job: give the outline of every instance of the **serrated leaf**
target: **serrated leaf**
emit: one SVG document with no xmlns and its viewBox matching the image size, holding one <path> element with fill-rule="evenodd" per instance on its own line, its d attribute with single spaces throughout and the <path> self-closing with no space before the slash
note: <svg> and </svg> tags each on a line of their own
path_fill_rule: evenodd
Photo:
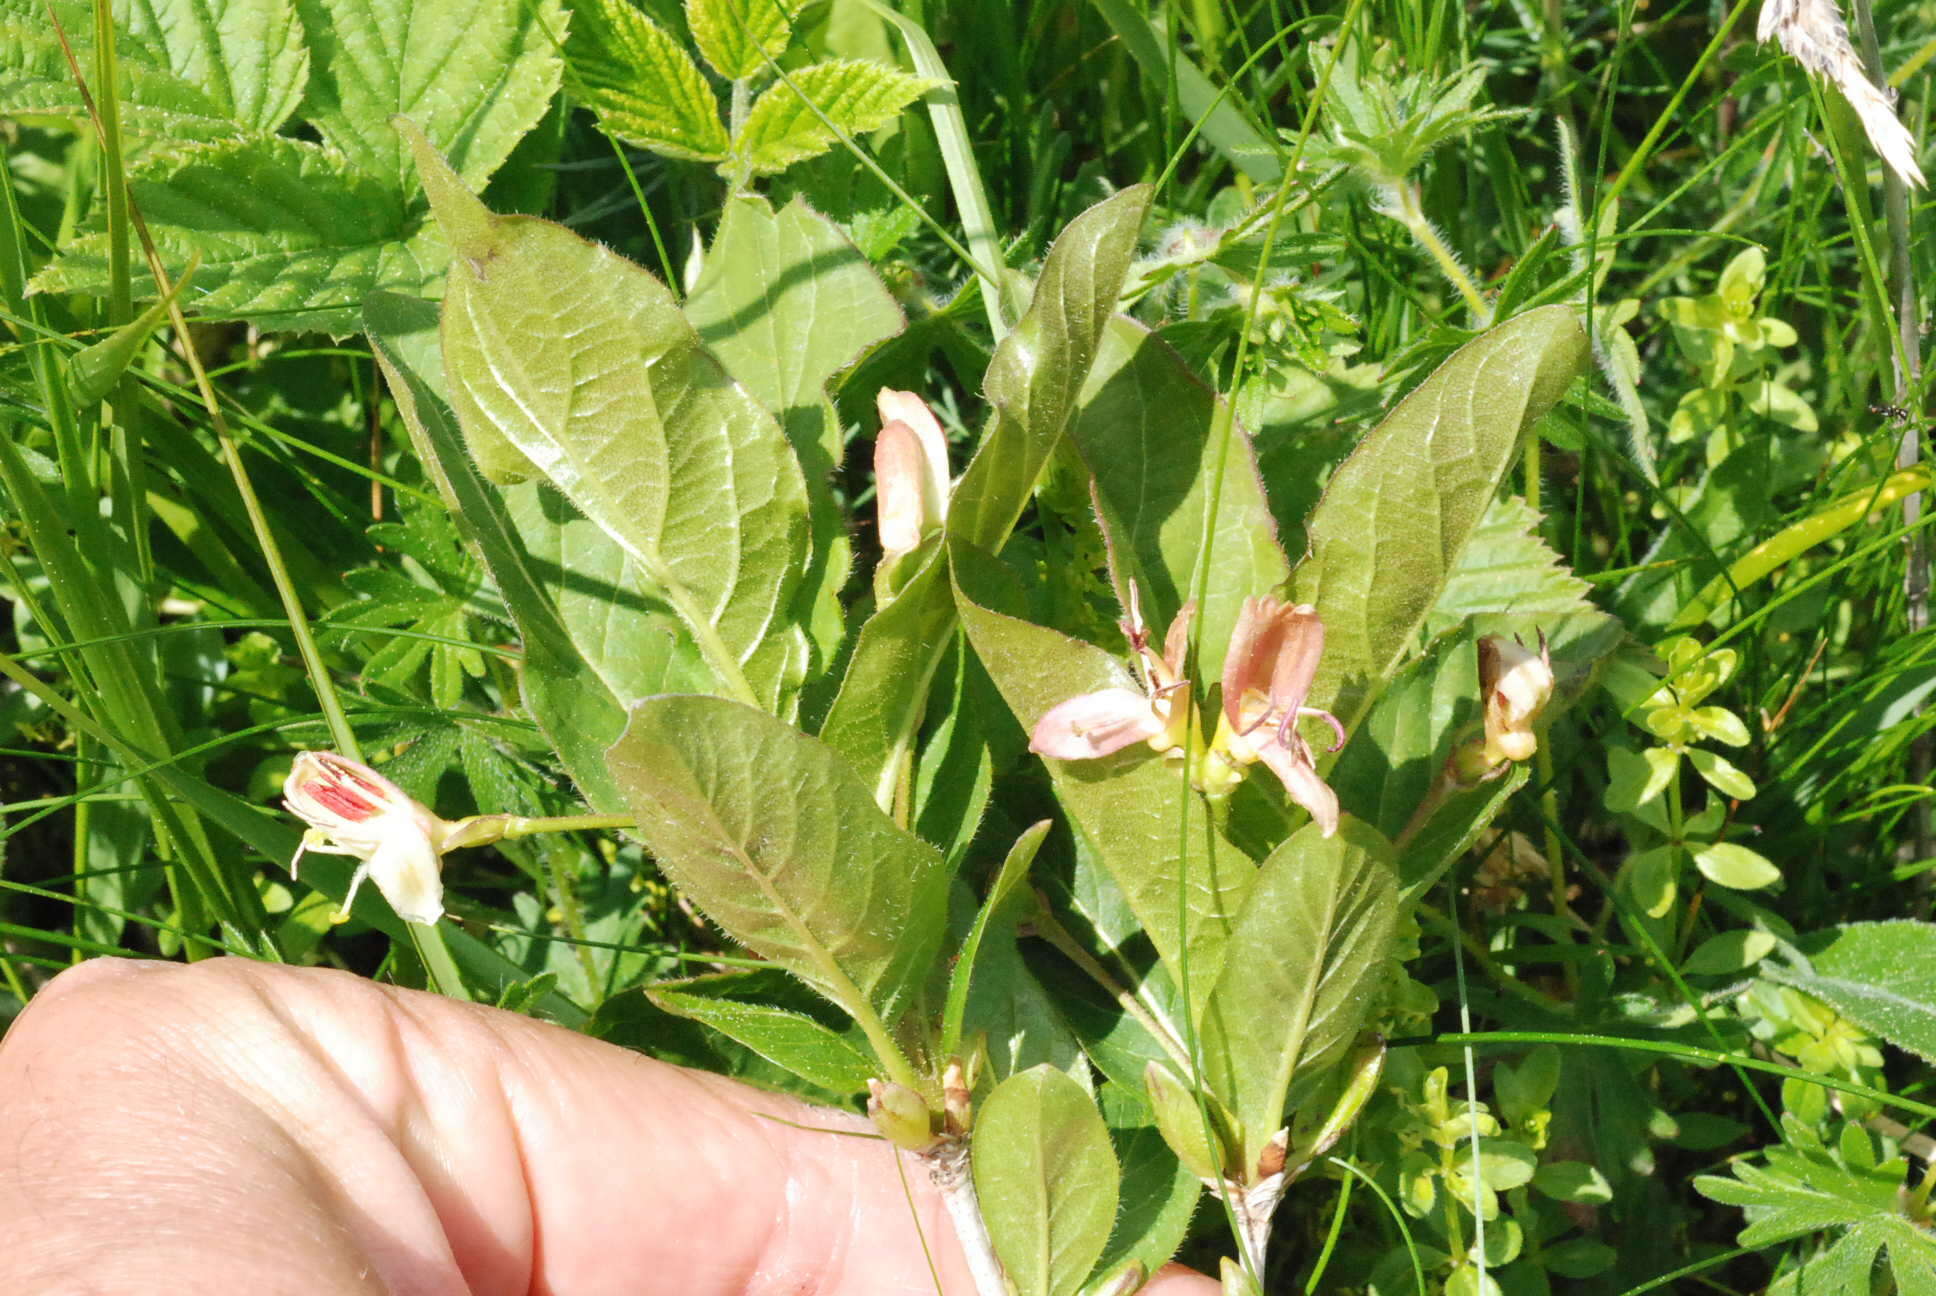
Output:
<svg viewBox="0 0 1936 1296">
<path fill-rule="evenodd" d="M 1290 565 L 1279 545 L 1247 433 L 1226 421 L 1227 445 L 1219 445 L 1214 429 L 1221 402 L 1188 368 L 1172 348 L 1135 321 L 1117 317 L 1106 327 L 1069 433 L 1093 476 L 1102 521 L 1120 577 L 1140 587 L 1145 617 L 1155 626 L 1166 626 L 1184 602 L 1195 596 L 1198 567 L 1207 566 L 1204 597 L 1197 610 L 1200 674 L 1215 679 L 1242 601 L 1277 590 L 1289 577 Z M 1205 524 L 1215 516 L 1214 535 Z"/>
<path fill-rule="evenodd" d="M 309 72 L 309 54 L 294 0 L 123 0 L 115 6 L 118 29 L 166 54 L 166 65 L 183 80 L 204 90 L 218 109 L 239 126 L 268 135 L 284 123 L 302 99 Z"/>
<path fill-rule="evenodd" d="M 733 164 L 755 175 L 775 174 L 793 164 L 828 151 L 844 133 L 849 137 L 874 131 L 894 120 L 906 108 L 935 84 L 881 64 L 858 60 L 829 60 L 789 72 L 787 80 L 770 86 L 754 103 L 732 144 Z"/>
<path fill-rule="evenodd" d="M 414 194 L 418 183 L 407 146 L 390 121 L 399 114 L 412 119 L 470 187 L 479 189 L 544 114 L 559 86 L 563 68 L 552 35 L 563 31 L 565 16 L 557 0 L 297 0 L 311 46 L 312 70 L 304 112 L 325 141 L 343 154 L 354 170 L 400 195 Z"/>
<path fill-rule="evenodd" d="M 1591 587 L 1572 572 L 1538 534 L 1541 515 L 1515 496 L 1492 501 L 1468 540 L 1426 620 L 1425 633 L 1435 635 L 1466 626 L 1474 634 L 1520 634 L 1530 643 L 1536 632 L 1544 632 L 1554 657 L 1579 669 L 1611 648 L 1622 631 L 1620 623 L 1594 606 L 1587 596 Z"/>
<path fill-rule="evenodd" d="M 835 1094 L 856 1094 L 866 1091 L 868 1078 L 879 1073 L 879 1064 L 827 1027 L 805 1015 L 769 1005 L 682 991 L 677 983 L 646 986 L 646 996 L 663 1009 L 711 1027 L 793 1074 Z"/>
<path fill-rule="evenodd" d="M 996 1088 L 978 1111 L 973 1136 L 973 1175 L 982 1213 L 1003 1269 L 1019 1296 L 1071 1296 L 1083 1285 L 1110 1237 L 1119 1195 L 1119 1172 L 1106 1127 L 1089 1094 L 1071 1078 L 1048 1066 L 1040 1066 L 1009 1078 Z"/>
<path fill-rule="evenodd" d="M 1848 923 L 1799 941 L 1810 961 L 1807 968 L 1765 964 L 1761 974 L 1821 999 L 1866 1030 L 1929 1061 L 1936 1062 L 1936 923 L 1907 920 Z"/>
<path fill-rule="evenodd" d="M 859 1021 L 873 1014 L 890 1024 L 930 971 L 943 932 L 948 875 L 938 851 L 899 828 L 875 807 L 867 789 L 827 746 L 753 707 L 705 696 L 663 696 L 635 706 L 625 732 L 608 756 L 609 769 L 638 819 L 637 833 L 669 876 L 727 932 L 757 953 L 788 968 Z"/>
<path fill-rule="evenodd" d="M 1330 709 L 1350 727 L 1408 654 L 1516 454 L 1521 431 L 1557 401 L 1588 358 L 1587 341 L 1570 306 L 1537 309 L 1489 330 L 1453 354 L 1373 430 L 1336 471 L 1307 524 L 1312 552 L 1293 577 L 1296 600 L 1316 604 L 1327 629 L 1326 651 L 1308 704 Z"/>
<path fill-rule="evenodd" d="M 1341 1057 L 1373 1009 L 1397 927 L 1397 881 L 1389 842 L 1366 825 L 1347 818 L 1329 839 L 1307 824 L 1270 854 L 1258 869 L 1230 938 L 1220 977 L 1205 1009 L 1203 1031 L 1205 1066 L 1211 1089 L 1231 1107 L 1243 1131 L 1245 1169 L 1255 1168 L 1267 1142 L 1285 1124 L 1285 1104 L 1294 1084 L 1317 1073 Z"/>
<path fill-rule="evenodd" d="M 148 141 L 176 144 L 234 136 L 245 130 L 267 132 L 282 124 L 301 95 L 309 66 L 300 28 L 281 29 L 282 15 L 295 16 L 293 7 L 277 0 L 235 5 L 239 15 L 232 24 L 217 16 L 213 30 L 203 26 L 181 32 L 179 47 L 163 40 L 151 22 L 137 35 L 128 3 L 116 4 L 118 83 L 123 129 L 136 148 Z M 0 0 L 0 99 L 10 114 L 59 116 L 86 123 L 86 110 L 41 0 Z M 92 67 L 94 53 L 89 4 L 57 0 L 53 7 L 82 67 Z M 154 0 L 141 6 L 154 12 L 190 13 L 190 0 Z M 253 25 L 265 41 L 260 51 L 235 42 Z M 222 51 L 232 49 L 240 76 L 232 75 Z"/>
<path fill-rule="evenodd" d="M 609 133 L 669 157 L 715 162 L 725 156 L 729 142 L 716 98 L 703 73 L 674 37 L 626 0 L 571 0 L 572 23 L 566 51 L 577 88 Z"/>
<path fill-rule="evenodd" d="M 685 13 L 695 43 L 714 70 L 727 80 L 740 80 L 762 70 L 785 50 L 790 40 L 794 16 L 804 7 L 805 0 L 686 0 Z"/>
<path fill-rule="evenodd" d="M 317 145 L 285 137 L 226 139 L 151 155 L 133 169 L 129 183 L 172 278 L 197 255 L 202 259 L 189 300 L 197 316 L 248 315 L 266 327 L 347 333 L 360 327 L 361 300 L 373 290 L 417 295 L 442 276 L 448 252 L 436 234 L 412 230 L 400 198 L 380 183 L 354 171 L 342 157 Z M 32 280 L 36 291 L 106 294 L 110 283 L 107 236 L 92 232 L 72 242 Z M 143 268 L 136 276 L 137 294 L 154 295 L 154 284 Z"/>
<path fill-rule="evenodd" d="M 458 256 L 443 305 L 443 345 L 450 396 L 476 455 L 501 469 L 521 459 L 548 478 L 581 512 L 620 544 L 694 637 L 726 690 L 776 705 L 799 673 L 805 636 L 786 620 L 808 551 L 808 505 L 799 465 L 778 425 L 703 349 L 668 289 L 636 265 L 547 221 L 490 215 L 428 151 L 422 157 L 434 209 Z"/>
</svg>

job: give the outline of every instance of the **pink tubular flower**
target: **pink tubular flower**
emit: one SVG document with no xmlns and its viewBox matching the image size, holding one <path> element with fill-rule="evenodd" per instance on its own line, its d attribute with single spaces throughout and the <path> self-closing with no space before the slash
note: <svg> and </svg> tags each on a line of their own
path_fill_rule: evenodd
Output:
<svg viewBox="0 0 1936 1296">
<path fill-rule="evenodd" d="M 876 396 L 882 427 L 875 444 L 876 505 L 880 540 L 885 554 L 891 557 L 917 549 L 925 533 L 939 527 L 945 519 L 949 487 L 946 439 L 939 424 L 923 400 L 914 393 L 883 388 Z"/>
<path fill-rule="evenodd" d="M 1129 616 L 1121 625 L 1141 668 L 1142 690 L 1114 686 L 1072 698 L 1052 708 L 1038 720 L 1031 734 L 1030 750 L 1065 761 L 1104 757 L 1142 740 L 1162 754 L 1180 750 L 1186 740 L 1188 720 L 1188 681 L 1181 677 L 1193 604 L 1185 604 L 1171 624 L 1160 657 L 1152 650 L 1149 631 L 1142 621 L 1137 590 L 1131 585 Z"/>
<path fill-rule="evenodd" d="M 1335 794 L 1318 776 L 1311 747 L 1296 729 L 1298 719 L 1308 716 L 1327 720 L 1337 735 L 1333 750 L 1345 740 L 1341 723 L 1328 712 L 1305 705 L 1323 649 L 1324 629 L 1312 605 L 1288 605 L 1274 598 L 1245 599 L 1224 660 L 1222 687 L 1223 714 L 1206 762 L 1204 785 L 1211 794 L 1233 790 L 1247 765 L 1261 760 L 1279 777 L 1291 799 L 1307 809 L 1327 837 L 1337 830 L 1340 808 Z"/>
<path fill-rule="evenodd" d="M 365 876 L 372 880 L 399 916 L 411 922 L 434 923 L 442 917 L 441 853 L 460 843 L 452 838 L 463 825 L 445 822 L 370 767 L 332 752 L 301 752 L 284 782 L 285 808 L 311 825 L 290 864 L 292 876 L 304 851 L 350 855 L 360 860 L 340 913 L 345 917 Z"/>
</svg>

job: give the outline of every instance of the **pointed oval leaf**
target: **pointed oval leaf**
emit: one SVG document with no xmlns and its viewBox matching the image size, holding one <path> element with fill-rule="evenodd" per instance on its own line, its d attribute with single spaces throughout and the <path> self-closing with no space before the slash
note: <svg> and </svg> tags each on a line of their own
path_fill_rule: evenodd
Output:
<svg viewBox="0 0 1936 1296">
<path fill-rule="evenodd" d="M 729 934 L 763 956 L 792 970 L 851 1016 L 891 1021 L 931 969 L 945 923 L 947 873 L 938 851 L 900 828 L 874 806 L 868 790 L 827 746 L 763 712 L 721 698 L 664 695 L 635 706 L 625 732 L 609 754 L 610 772 L 638 819 L 637 832 L 665 871 Z"/>
<path fill-rule="evenodd" d="M 1220 978 L 1206 1008 L 1202 1046 L 1210 1087 L 1233 1109 L 1244 1135 L 1245 1168 L 1255 1168 L 1267 1142 L 1284 1124 L 1285 1104 L 1293 1084 L 1333 1063 L 1342 1055 L 1371 1013 L 1397 928 L 1397 882 L 1390 844 L 1367 825 L 1346 818 L 1333 838 L 1324 838 L 1315 825 L 1307 825 L 1279 846 L 1262 864 L 1231 937 Z"/>
<path fill-rule="evenodd" d="M 730 691 L 739 692 L 738 673 L 763 703 L 772 706 L 799 677 L 804 635 L 787 621 L 808 549 L 808 505 L 799 463 L 774 419 L 705 352 L 669 290 L 641 268 L 549 221 L 491 216 L 426 147 L 418 149 L 428 193 L 456 255 L 443 311 L 443 346 L 451 401 L 481 462 L 503 473 L 520 459 L 549 479 L 588 518 L 620 544 L 678 614 Z"/>
<path fill-rule="evenodd" d="M 1119 1197 L 1119 1172 L 1105 1124 L 1090 1095 L 1068 1076 L 1045 1064 L 1013 1076 L 997 1087 L 978 1111 L 973 1136 L 973 1174 L 982 1214 L 1005 1272 L 1020 1296 L 1071 1296 L 1081 1288 L 1109 1240 Z"/>
<path fill-rule="evenodd" d="M 1761 889 L 1778 883 L 1782 876 L 1780 870 L 1764 856 L 1750 849 L 1734 843 L 1716 842 L 1691 847 L 1695 863 L 1702 874 L 1718 885 L 1740 890 Z"/>
<path fill-rule="evenodd" d="M 1297 601 L 1316 604 L 1327 628 L 1326 653 L 1309 701 L 1352 725 L 1409 651 L 1515 456 L 1522 430 L 1557 401 L 1588 359 L 1587 340 L 1570 306 L 1534 310 L 1488 331 L 1453 354 L 1375 428 L 1337 470 L 1307 524 L 1312 552 L 1293 577 Z"/>
<path fill-rule="evenodd" d="M 795 1075 L 834 1094 L 858 1094 L 866 1091 L 868 1078 L 878 1074 L 879 1066 L 873 1059 L 826 1026 L 802 1014 L 774 1006 L 731 999 L 659 985 L 645 988 L 650 1001 L 667 1011 L 707 1025 Z"/>
</svg>

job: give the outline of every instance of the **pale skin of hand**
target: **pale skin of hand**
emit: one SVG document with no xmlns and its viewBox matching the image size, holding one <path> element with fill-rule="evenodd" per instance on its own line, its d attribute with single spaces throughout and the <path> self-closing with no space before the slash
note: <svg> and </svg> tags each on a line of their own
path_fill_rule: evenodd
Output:
<svg viewBox="0 0 1936 1296">
<path fill-rule="evenodd" d="M 909 1204 L 888 1143 L 863 1137 L 865 1121 L 663 1063 L 528 1018 L 332 973 L 220 959 L 189 966 L 99 959 L 62 974 L 35 998 L 0 1044 L 0 1289 L 25 1296 L 118 1296 L 167 1290 L 233 1296 L 505 1296 L 900 1294 L 936 1291 L 919 1235 L 926 1233 L 946 1296 L 973 1295 L 942 1206 L 917 1165 L 904 1157 Z M 1171 1269 L 1143 1289 L 1153 1296 L 1214 1296 L 1216 1283 Z"/>
</svg>

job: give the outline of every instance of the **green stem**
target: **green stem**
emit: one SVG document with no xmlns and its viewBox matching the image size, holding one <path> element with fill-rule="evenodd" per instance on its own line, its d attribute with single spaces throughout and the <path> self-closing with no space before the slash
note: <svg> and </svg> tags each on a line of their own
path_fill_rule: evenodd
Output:
<svg viewBox="0 0 1936 1296">
<path fill-rule="evenodd" d="M 691 633 L 703 656 L 734 699 L 757 709 L 765 709 L 743 672 L 740 662 L 721 638 L 713 621 L 694 602 L 690 592 L 665 572 L 660 564 L 653 562 L 650 574 Z"/>
<path fill-rule="evenodd" d="M 468 1002 L 471 998 L 460 973 L 446 946 L 441 929 L 435 924 L 410 922 L 405 925 L 416 950 L 438 992 L 453 999 Z"/>
<path fill-rule="evenodd" d="M 1402 181 L 1386 189 L 1394 204 L 1391 214 L 1433 258 L 1444 276 L 1462 296 L 1477 326 L 1482 327 L 1491 320 L 1491 307 L 1456 255 L 1440 236 L 1419 205 L 1416 185 L 1409 181 Z"/>
<path fill-rule="evenodd" d="M 624 815 L 576 815 L 540 817 L 512 816 L 507 819 L 501 836 L 509 840 L 544 833 L 617 830 L 636 826 L 636 817 Z"/>
</svg>

